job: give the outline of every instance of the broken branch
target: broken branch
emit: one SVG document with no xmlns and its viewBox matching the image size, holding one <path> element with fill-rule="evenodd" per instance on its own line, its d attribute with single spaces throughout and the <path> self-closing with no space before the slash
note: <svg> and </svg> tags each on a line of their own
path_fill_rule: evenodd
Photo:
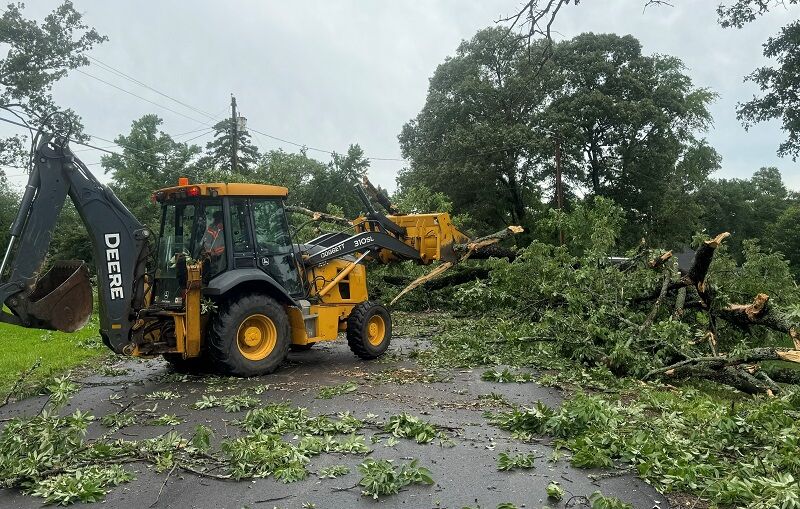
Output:
<svg viewBox="0 0 800 509">
<path fill-rule="evenodd" d="M 747 331 L 753 325 L 760 325 L 776 331 L 788 334 L 793 342 L 795 349 L 800 350 L 800 334 L 796 324 L 786 315 L 770 305 L 768 294 L 761 293 L 756 296 L 752 303 L 746 305 L 740 304 L 733 304 L 718 311 L 718 316 L 731 324 Z"/>
<path fill-rule="evenodd" d="M 297 213 L 311 217 L 313 221 L 328 222 L 348 227 L 352 227 L 353 225 L 351 221 L 345 218 L 322 212 L 313 211 L 304 207 L 293 205 L 288 205 L 285 209 L 289 212 Z"/>
<path fill-rule="evenodd" d="M 395 205 L 390 202 L 389 198 L 372 184 L 366 176 L 364 176 L 362 182 L 363 185 L 368 195 L 385 209 L 390 215 L 402 215 L 402 213 Z"/>
<path fill-rule="evenodd" d="M 391 306 L 403 296 L 415 288 L 432 280 L 440 275 L 456 264 L 465 261 L 478 252 L 485 252 L 484 250 L 511 236 L 524 231 L 521 226 L 510 226 L 490 235 L 475 239 L 468 243 L 462 244 L 454 244 L 453 249 L 456 254 L 461 254 L 460 259 L 456 262 L 448 261 L 443 263 L 435 268 L 430 272 L 420 277 L 413 281 L 405 288 L 390 302 Z"/>
</svg>

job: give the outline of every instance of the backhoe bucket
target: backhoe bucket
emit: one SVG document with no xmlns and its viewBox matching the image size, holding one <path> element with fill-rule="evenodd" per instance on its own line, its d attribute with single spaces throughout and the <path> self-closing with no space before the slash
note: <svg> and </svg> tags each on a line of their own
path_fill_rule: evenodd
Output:
<svg viewBox="0 0 800 509">
<path fill-rule="evenodd" d="M 82 261 L 58 261 L 44 276 L 38 279 L 32 292 L 25 298 L 18 298 L 18 302 L 14 307 L 19 314 L 26 317 L 30 327 L 57 330 L 65 332 L 74 332 L 82 328 L 89 320 L 92 312 L 93 298 L 87 265 Z"/>
</svg>

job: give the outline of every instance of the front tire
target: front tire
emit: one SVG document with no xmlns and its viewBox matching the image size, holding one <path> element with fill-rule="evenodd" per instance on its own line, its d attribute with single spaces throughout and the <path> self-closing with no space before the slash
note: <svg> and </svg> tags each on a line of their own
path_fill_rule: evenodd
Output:
<svg viewBox="0 0 800 509">
<path fill-rule="evenodd" d="M 209 336 L 209 349 L 216 368 L 226 374 L 245 377 L 257 376 L 272 373 L 287 356 L 291 342 L 289 322 L 285 311 L 281 305 L 269 296 L 258 294 L 247 294 L 229 303 L 214 317 Z"/>
<path fill-rule="evenodd" d="M 382 356 L 388 348 L 391 340 L 392 326 L 391 317 L 387 308 L 378 302 L 372 301 L 365 301 L 354 307 L 348 319 L 347 326 L 347 338 L 350 349 L 360 358 L 369 360 Z"/>
</svg>

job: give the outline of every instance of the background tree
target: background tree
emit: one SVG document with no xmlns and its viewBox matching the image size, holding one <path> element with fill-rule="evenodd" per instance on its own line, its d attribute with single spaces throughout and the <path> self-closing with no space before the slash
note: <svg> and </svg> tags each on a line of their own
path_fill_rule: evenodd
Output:
<svg viewBox="0 0 800 509">
<path fill-rule="evenodd" d="M 345 217 L 354 218 L 364 212 L 364 208 L 353 187 L 362 180 L 369 168 L 369 161 L 365 156 L 363 149 L 357 144 L 349 146 L 345 154 L 333 153 L 331 161 L 323 171 L 318 171 L 314 173 L 307 187 L 306 198 L 309 207 L 315 210 L 328 210 L 329 206 L 333 205 L 341 209 Z"/>
<path fill-rule="evenodd" d="M 12 223 L 17 211 L 17 204 L 20 197 L 9 188 L 8 182 L 4 173 L 0 169 L 0 246 L 7 246 L 9 239 L 9 233 L 8 228 Z"/>
<path fill-rule="evenodd" d="M 786 258 L 789 262 L 796 279 L 800 279 L 800 235 L 798 235 L 798 226 L 800 223 L 800 202 L 795 201 L 783 211 L 773 224 L 769 226 L 764 244 L 770 249 L 784 253 Z"/>
<path fill-rule="evenodd" d="M 160 220 L 158 213 L 159 208 L 151 204 L 150 197 L 154 190 L 175 185 L 181 176 L 189 177 L 191 181 L 201 181 L 202 177 L 192 161 L 201 151 L 198 146 L 177 142 L 158 128 L 164 122 L 157 115 L 148 114 L 133 122 L 129 134 L 119 136 L 114 140 L 122 149 L 121 154 L 104 155 L 101 164 L 106 173 L 111 175 L 112 180 L 111 187 L 120 199 L 139 220 L 151 227 L 154 231 L 158 231 Z"/>
<path fill-rule="evenodd" d="M 610 197 L 623 207 L 636 228 L 627 228 L 628 240 L 636 240 L 643 234 L 658 242 L 671 242 L 689 238 L 696 228 L 696 207 L 686 207 L 690 195 L 709 174 L 718 168 L 719 157 L 713 149 L 696 136 L 707 129 L 712 119 L 707 107 L 716 95 L 706 89 L 694 87 L 680 60 L 670 56 L 642 54 L 641 44 L 632 36 L 586 33 L 555 45 L 550 63 L 554 72 L 562 77 L 557 89 L 549 91 L 550 103 L 540 122 L 547 131 L 557 133 L 563 141 L 563 151 L 569 176 L 592 195 Z M 683 227 L 671 214 L 680 210 Z"/>
<path fill-rule="evenodd" d="M 50 93 L 54 83 L 65 76 L 70 70 L 90 64 L 84 53 L 107 39 L 83 23 L 81 14 L 76 11 L 71 1 L 67 0 L 45 17 L 42 23 L 25 18 L 22 11 L 24 7 L 21 3 L 8 5 L 0 18 L 0 41 L 8 50 L 5 57 L 0 62 L 0 107 L 17 109 L 25 115 L 44 122 L 48 126 L 66 129 L 68 124 L 76 136 L 82 128 L 79 118 L 71 109 L 64 110 L 59 117 L 47 117 L 58 109 Z M 24 146 L 24 136 L 14 136 L 0 141 L 0 163 L 22 166 L 27 163 L 27 150 Z"/>
<path fill-rule="evenodd" d="M 782 28 L 779 34 L 768 39 L 763 48 L 764 57 L 777 60 L 778 65 L 773 67 L 767 66 L 759 68 L 746 78 L 759 85 L 764 95 L 741 104 L 737 108 L 738 117 L 747 128 L 756 123 L 773 119 L 780 119 L 788 138 L 778 146 L 778 155 L 791 155 L 794 161 L 800 153 L 800 99 L 796 91 L 800 83 L 800 21 L 794 20 Z M 553 27 L 560 10 L 571 4 L 578 6 L 581 0 L 527 0 L 517 12 L 498 21 L 508 25 L 509 33 L 513 33 L 515 42 L 525 41 L 529 44 L 541 37 L 538 46 L 531 45 L 531 54 L 537 54 L 536 61 L 543 62 L 551 57 Z M 725 28 L 741 28 L 774 9 L 786 9 L 788 5 L 800 5 L 800 0 L 737 0 L 717 5 L 718 23 Z M 641 0 L 645 8 L 655 5 L 672 7 L 671 2 L 659 0 Z M 532 50 L 537 47 L 545 49 L 537 52 Z"/>
<path fill-rule="evenodd" d="M 345 154 L 333 153 L 331 161 L 327 164 L 309 157 L 305 151 L 298 153 L 287 153 L 281 150 L 268 152 L 263 158 L 255 178 L 258 182 L 286 186 L 289 190 L 289 203 L 320 211 L 327 211 L 332 205 L 338 209 L 338 213 L 353 219 L 364 210 L 353 187 L 357 183 L 365 176 L 370 164 L 359 145 L 351 145 Z"/>
<path fill-rule="evenodd" d="M 609 34 L 583 34 L 553 46 L 552 55 L 540 68 L 504 29 L 492 28 L 480 31 L 471 41 L 462 43 L 455 55 L 441 64 L 432 77 L 426 104 L 416 118 L 404 126 L 399 138 L 403 152 L 412 162 L 398 177 L 400 189 L 421 187 L 446 194 L 456 210 L 468 213 L 482 230 L 514 223 L 531 224 L 528 216 L 544 207 L 543 196 L 553 195 L 555 145 L 560 145 L 567 196 L 578 194 L 610 197 L 624 207 L 634 228 L 626 228 L 629 242 L 646 234 L 655 242 L 686 241 L 697 227 L 700 209 L 690 196 L 718 165 L 720 157 L 698 136 L 712 120 L 707 108 L 714 95 L 707 90 L 694 87 L 680 60 L 673 57 L 643 55 L 641 45 L 634 37 Z"/>
<path fill-rule="evenodd" d="M 552 154 L 552 145 L 536 130 L 536 112 L 542 109 L 546 94 L 543 81 L 549 79 L 550 71 L 537 73 L 525 51 L 509 39 L 507 29 L 489 28 L 478 32 L 471 40 L 462 42 L 455 55 L 439 65 L 431 78 L 426 102 L 421 112 L 403 127 L 399 139 L 403 156 L 410 160 L 409 167 L 401 171 L 398 181 L 399 187 L 411 189 L 421 187 L 446 194 L 456 210 L 467 213 L 476 221 L 478 227 L 487 229 L 510 224 L 527 224 L 529 212 L 541 200 L 537 185 L 544 144 L 550 147 L 547 153 Z"/>
<path fill-rule="evenodd" d="M 287 187 L 290 191 L 288 201 L 293 204 L 308 206 L 308 192 L 307 188 L 314 175 L 321 172 L 325 172 L 327 168 L 325 164 L 308 156 L 307 152 L 303 150 L 299 153 L 292 153 L 281 150 L 272 150 L 263 155 L 258 173 L 266 183 Z"/>
<path fill-rule="evenodd" d="M 784 213 L 790 206 L 792 201 L 777 168 L 771 167 L 757 170 L 751 179 L 711 179 L 702 184 L 696 195 L 697 202 L 702 203 L 701 227 L 707 232 L 719 232 L 726 231 L 732 233 L 727 245 L 736 259 L 741 260 L 743 242 L 750 239 L 760 239 L 764 245 L 788 254 L 793 244 L 783 232 L 791 215 L 784 217 L 781 222 L 781 226 L 775 226 Z M 773 228 L 772 233 L 767 233 Z"/>
<path fill-rule="evenodd" d="M 215 139 L 207 143 L 204 156 L 198 162 L 198 166 L 206 170 L 212 170 L 223 175 L 232 171 L 231 164 L 231 155 L 233 151 L 234 132 L 237 140 L 238 169 L 237 173 L 245 175 L 253 173 L 261 157 L 257 147 L 252 143 L 251 136 L 247 129 L 236 126 L 232 119 L 224 119 L 213 126 Z"/>
<path fill-rule="evenodd" d="M 0 106 L 14 114 L 33 119 L 33 124 L 64 132 L 70 131 L 73 138 L 80 138 L 82 127 L 79 117 L 71 110 L 60 110 L 54 101 L 50 92 L 54 83 L 65 76 L 69 71 L 90 64 L 85 53 L 96 45 L 108 39 L 83 23 L 81 14 L 75 10 L 71 1 L 65 1 L 40 22 L 24 18 L 22 4 L 8 4 L 0 17 L 0 42 L 8 50 L 0 63 Z M 69 204 L 62 212 L 50 252 L 53 259 L 80 258 L 90 260 L 91 255 L 85 231 L 73 207 Z M 0 164 L 27 169 L 29 149 L 26 145 L 27 136 L 23 134 L 0 139 Z M 0 174 L 0 241 L 5 246 L 8 240 L 8 227 L 17 213 L 18 195 L 10 189 L 4 174 Z M 53 116 L 56 111 L 61 111 L 61 115 Z"/>
<path fill-rule="evenodd" d="M 745 127 L 749 127 L 756 123 L 774 119 L 779 119 L 788 138 L 779 145 L 778 154 L 782 156 L 790 155 L 795 161 L 800 153 L 800 95 L 796 92 L 800 86 L 800 21 L 796 21 L 784 27 L 777 36 L 769 38 L 764 45 L 764 56 L 778 61 L 775 67 L 765 66 L 756 70 L 746 78 L 756 83 L 764 94 L 760 97 L 754 96 L 751 100 L 739 105 L 737 110 L 738 118 L 744 122 Z"/>
</svg>

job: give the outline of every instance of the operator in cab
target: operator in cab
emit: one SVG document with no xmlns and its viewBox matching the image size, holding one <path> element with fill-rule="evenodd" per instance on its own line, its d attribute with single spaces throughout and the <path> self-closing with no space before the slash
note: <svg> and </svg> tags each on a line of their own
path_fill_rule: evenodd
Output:
<svg viewBox="0 0 800 509">
<path fill-rule="evenodd" d="M 223 212 L 219 210 L 213 213 L 212 220 L 202 238 L 200 251 L 203 258 L 207 259 L 212 270 L 210 272 L 216 273 L 224 264 L 225 245 L 224 230 Z M 204 266 L 204 273 L 206 271 Z"/>
</svg>

